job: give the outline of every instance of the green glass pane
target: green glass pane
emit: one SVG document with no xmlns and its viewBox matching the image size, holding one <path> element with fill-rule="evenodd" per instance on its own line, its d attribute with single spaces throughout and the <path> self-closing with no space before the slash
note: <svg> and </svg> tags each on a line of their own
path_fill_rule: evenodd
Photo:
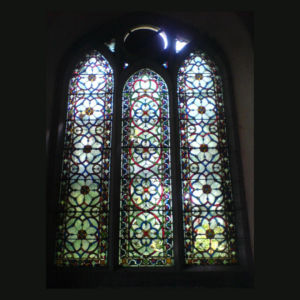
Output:
<svg viewBox="0 0 300 300">
<path fill-rule="evenodd" d="M 198 50 L 189 55 L 184 61 L 178 72 L 178 107 L 180 127 L 180 145 L 183 213 L 184 218 L 185 260 L 186 264 L 210 265 L 221 264 L 233 264 L 237 263 L 236 254 L 234 222 L 234 216 L 232 202 L 231 180 L 230 178 L 226 126 L 224 118 L 224 108 L 222 94 L 221 80 L 217 68 L 207 55 Z"/>
<path fill-rule="evenodd" d="M 169 125 L 168 90 L 166 84 L 160 76 L 151 70 L 143 69 L 131 76 L 125 85 L 123 92 L 122 146 L 121 157 L 122 167 L 121 172 L 120 235 L 119 263 L 123 266 L 173 266 L 173 240 L 171 190 L 170 149 L 169 135 L 170 129 Z"/>
<path fill-rule="evenodd" d="M 107 262 L 107 246 L 109 199 L 111 143 L 113 92 L 113 72 L 106 59 L 96 51 L 91 51 L 79 62 L 74 70 L 69 87 L 69 96 L 63 157 L 63 164 L 61 178 L 61 186 L 59 208 L 59 224 L 57 236 L 56 256 L 55 263 L 59 266 L 105 266 Z"/>
</svg>

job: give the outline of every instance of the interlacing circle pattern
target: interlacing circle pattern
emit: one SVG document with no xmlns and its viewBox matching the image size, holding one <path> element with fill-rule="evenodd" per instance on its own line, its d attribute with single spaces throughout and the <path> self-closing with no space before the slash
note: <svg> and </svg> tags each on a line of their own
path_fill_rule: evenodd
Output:
<svg viewBox="0 0 300 300">
<path fill-rule="evenodd" d="M 64 147 L 64 154 L 61 182 L 60 207 L 60 221 L 57 241 L 56 264 L 60 266 L 79 266 L 83 265 L 102 266 L 107 265 L 107 242 L 108 226 L 110 165 L 111 145 L 112 119 L 113 91 L 113 72 L 107 60 L 97 51 L 90 51 L 77 65 L 70 80 L 69 91 L 69 96 Z"/>
<path fill-rule="evenodd" d="M 211 265 L 218 264 L 237 263 L 236 254 L 234 223 L 234 218 L 228 156 L 228 152 L 222 90 L 220 76 L 216 67 L 206 54 L 198 50 L 189 55 L 183 62 L 178 73 L 178 101 L 180 121 L 180 146 L 182 178 L 182 187 L 185 247 L 185 258 L 186 264 Z"/>
<path fill-rule="evenodd" d="M 172 217 L 171 212 L 171 184 L 170 163 L 168 89 L 161 76 L 150 70 L 144 69 L 131 76 L 125 85 L 123 92 L 122 147 L 121 215 L 120 230 L 120 252 L 119 261 L 122 266 L 173 265 Z"/>
</svg>

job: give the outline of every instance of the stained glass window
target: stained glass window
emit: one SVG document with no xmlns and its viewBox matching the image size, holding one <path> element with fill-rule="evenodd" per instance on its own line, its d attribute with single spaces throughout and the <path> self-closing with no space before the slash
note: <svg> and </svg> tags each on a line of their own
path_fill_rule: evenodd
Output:
<svg viewBox="0 0 300 300">
<path fill-rule="evenodd" d="M 224 112 L 222 89 L 220 76 L 217 68 L 207 55 L 199 51 L 195 51 L 184 60 L 179 70 L 178 77 L 178 98 L 180 122 L 180 144 L 184 226 L 185 252 L 185 258 L 186 264 L 196 264 L 207 265 L 236 263 L 236 254 L 234 216 L 232 203 L 231 182 L 229 168 L 228 150 Z"/>
<path fill-rule="evenodd" d="M 169 128 L 169 98 L 167 85 L 159 75 L 148 69 L 142 69 L 131 76 L 126 83 L 123 91 L 122 124 L 122 153 L 120 219 L 120 227 L 119 264 L 123 266 L 168 266 L 173 265 L 173 239 L 172 216 L 171 183 Z"/>
<path fill-rule="evenodd" d="M 111 150 L 112 115 L 113 93 L 113 71 L 108 62 L 98 51 L 91 51 L 79 62 L 73 72 L 69 86 L 68 107 L 63 156 L 63 164 L 61 178 L 61 187 L 59 209 L 59 228 L 57 236 L 56 259 L 56 265 L 71 265 L 75 266 L 82 265 L 105 266 L 107 262 L 107 245 L 109 202 L 110 162 Z"/>
</svg>

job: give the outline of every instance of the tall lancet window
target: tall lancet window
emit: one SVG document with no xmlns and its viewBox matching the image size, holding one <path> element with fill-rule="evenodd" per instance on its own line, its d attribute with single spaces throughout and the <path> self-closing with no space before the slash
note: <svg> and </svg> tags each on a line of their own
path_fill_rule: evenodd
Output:
<svg viewBox="0 0 300 300">
<path fill-rule="evenodd" d="M 173 266 L 173 239 L 172 216 L 171 185 L 169 122 L 169 98 L 167 85 L 159 75 L 148 69 L 142 69 L 131 76 L 126 83 L 123 91 L 122 134 L 121 181 L 120 226 L 119 264 L 123 266 Z"/>
<path fill-rule="evenodd" d="M 229 169 L 228 150 L 221 80 L 217 68 L 207 55 L 200 51 L 195 51 L 184 60 L 179 70 L 178 77 L 178 99 L 180 122 L 180 145 L 182 180 L 185 252 L 185 258 L 186 264 L 196 264 L 207 265 L 236 263 L 236 256 L 234 216 L 232 202 L 231 182 Z"/>
<path fill-rule="evenodd" d="M 91 51 L 79 62 L 73 72 L 69 87 L 69 94 L 63 157 L 60 200 L 59 207 L 60 211 L 59 230 L 57 236 L 56 265 L 71 265 L 75 266 L 82 265 L 105 266 L 107 262 L 107 244 L 108 228 L 110 167 L 113 94 L 113 71 L 108 62 L 98 51 Z"/>
</svg>

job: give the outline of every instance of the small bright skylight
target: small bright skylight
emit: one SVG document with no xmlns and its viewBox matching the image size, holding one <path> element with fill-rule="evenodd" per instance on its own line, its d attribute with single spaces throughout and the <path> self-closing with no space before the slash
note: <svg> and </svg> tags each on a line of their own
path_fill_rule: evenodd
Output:
<svg viewBox="0 0 300 300">
<path fill-rule="evenodd" d="M 180 41 L 176 39 L 176 53 L 178 53 L 187 43 L 188 42 Z"/>
<path fill-rule="evenodd" d="M 112 39 L 109 43 L 105 43 L 105 44 L 113 53 L 115 50 L 115 39 Z"/>
</svg>

